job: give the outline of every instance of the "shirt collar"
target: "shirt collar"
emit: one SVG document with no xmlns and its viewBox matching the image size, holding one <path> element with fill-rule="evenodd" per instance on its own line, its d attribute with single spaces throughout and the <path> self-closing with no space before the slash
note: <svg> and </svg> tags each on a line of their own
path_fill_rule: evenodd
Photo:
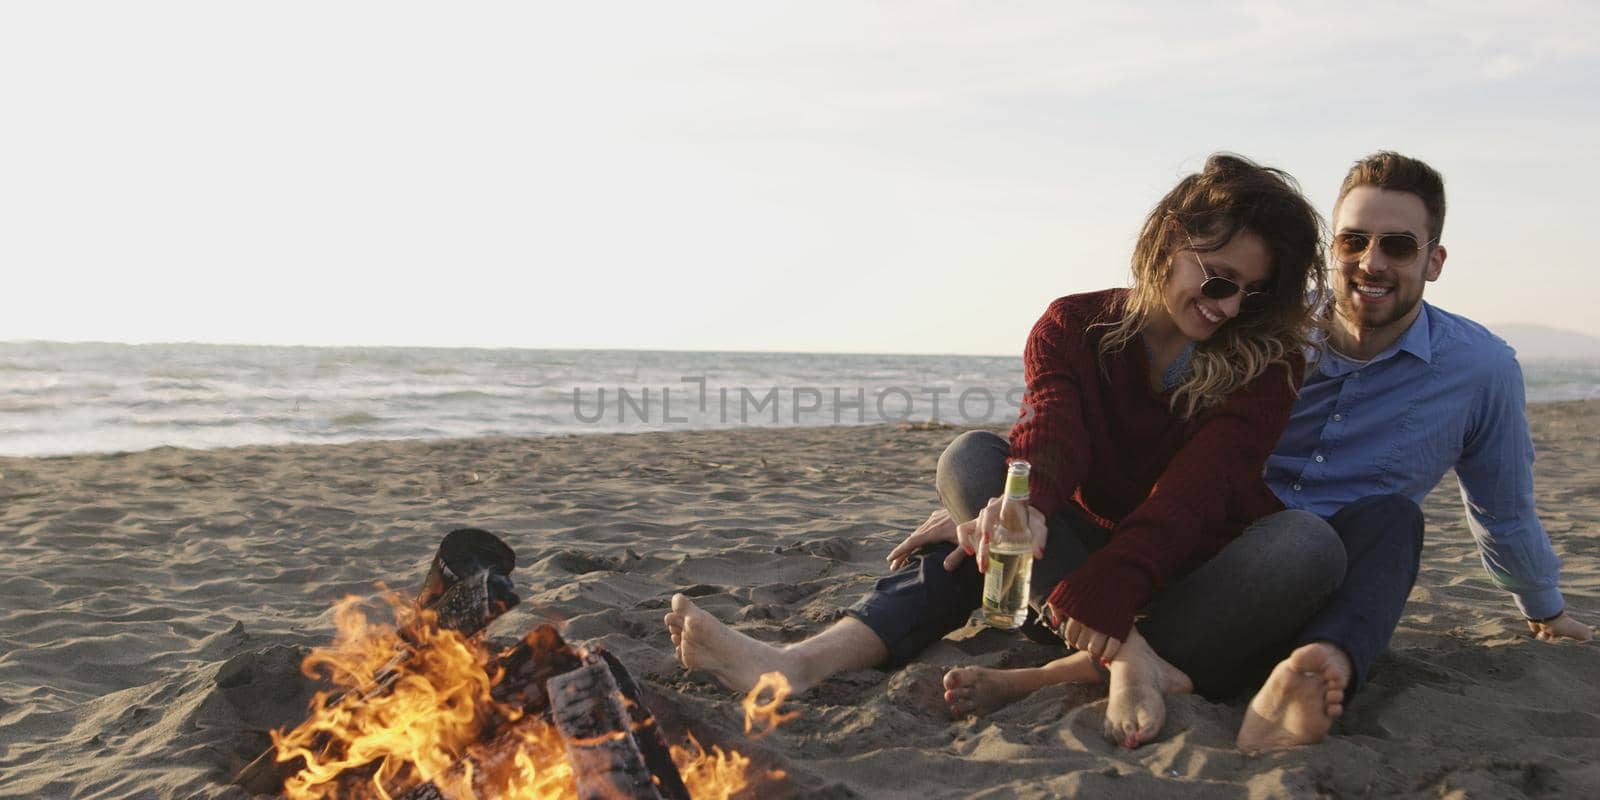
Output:
<svg viewBox="0 0 1600 800">
<path fill-rule="evenodd" d="M 1394 346 L 1384 354 L 1380 354 L 1380 358 L 1386 357 L 1391 351 L 1406 351 L 1426 363 L 1431 363 L 1432 358 L 1431 335 L 1431 307 L 1424 301 L 1418 300 L 1422 308 L 1413 323 Z"/>
<path fill-rule="evenodd" d="M 1317 344 L 1319 368 L 1327 376 L 1337 376 L 1390 359 L 1403 351 L 1427 364 L 1432 362 L 1432 307 L 1425 301 L 1419 301 L 1421 310 L 1413 322 L 1395 343 L 1364 364 L 1357 364 L 1341 358 L 1325 357 L 1330 346 L 1325 338 Z"/>
</svg>

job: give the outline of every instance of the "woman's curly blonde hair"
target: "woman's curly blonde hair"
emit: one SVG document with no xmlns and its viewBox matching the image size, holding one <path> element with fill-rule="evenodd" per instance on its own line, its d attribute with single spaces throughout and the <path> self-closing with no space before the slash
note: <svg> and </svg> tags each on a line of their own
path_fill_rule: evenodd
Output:
<svg viewBox="0 0 1600 800">
<path fill-rule="evenodd" d="M 1174 391 L 1170 407 L 1185 418 L 1215 405 L 1262 374 L 1273 363 L 1288 363 L 1289 354 L 1303 351 L 1314 323 L 1314 304 L 1326 294 L 1323 223 L 1292 177 L 1280 170 L 1261 166 L 1240 156 L 1222 153 L 1210 156 L 1201 172 L 1185 177 L 1151 210 L 1141 229 L 1132 260 L 1133 286 L 1106 325 L 1112 328 L 1099 344 L 1102 355 L 1126 346 L 1139 335 L 1153 311 L 1163 306 L 1163 291 L 1171 275 L 1175 253 L 1187 247 L 1208 253 L 1224 246 L 1242 230 L 1254 231 L 1266 244 L 1274 272 L 1266 305 L 1258 311 L 1244 312 L 1223 324 L 1210 339 L 1196 343 L 1188 376 Z"/>
</svg>

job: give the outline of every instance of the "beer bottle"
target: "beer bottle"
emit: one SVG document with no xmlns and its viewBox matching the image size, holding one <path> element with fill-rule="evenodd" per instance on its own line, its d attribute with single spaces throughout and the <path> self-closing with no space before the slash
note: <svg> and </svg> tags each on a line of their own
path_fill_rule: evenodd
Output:
<svg viewBox="0 0 1600 800">
<path fill-rule="evenodd" d="M 982 601 L 983 616 L 987 624 L 998 628 L 1015 629 L 1025 621 L 1030 594 L 1029 587 L 1032 568 L 1034 545 L 1027 523 L 1028 480 L 1031 467 L 1027 461 L 1013 460 L 1009 466 L 998 522 L 990 538 Z"/>
</svg>

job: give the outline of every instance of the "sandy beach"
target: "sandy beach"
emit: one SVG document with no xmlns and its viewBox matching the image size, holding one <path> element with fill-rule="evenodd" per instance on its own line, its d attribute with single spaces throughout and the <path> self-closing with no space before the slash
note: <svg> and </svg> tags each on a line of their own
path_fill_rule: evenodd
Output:
<svg viewBox="0 0 1600 800">
<path fill-rule="evenodd" d="M 265 731 L 303 718 L 308 684 L 297 672 L 304 649 L 330 640 L 332 602 L 347 594 L 372 594 L 375 581 L 413 591 L 444 532 L 469 525 L 497 532 L 518 554 L 515 580 L 525 602 L 495 624 L 492 632 L 514 637 L 543 621 L 561 620 L 568 640 L 605 644 L 640 679 L 668 730 L 735 747 L 788 777 L 760 785 L 748 796 L 901 798 L 1110 796 L 1232 798 L 1305 797 L 1600 797 L 1600 645 L 1546 645 L 1532 640 L 1507 595 L 1488 581 L 1466 527 L 1454 478 L 1448 475 L 1427 500 L 1428 538 L 1421 575 L 1389 651 L 1328 742 L 1313 748 L 1246 756 L 1231 746 L 1246 702 L 1174 697 L 1161 739 L 1136 751 L 1119 750 L 1100 735 L 1103 686 L 1049 688 L 988 718 L 951 720 L 937 695 L 943 669 L 958 664 L 1033 665 L 1060 652 L 976 625 L 958 631 L 902 672 L 850 672 L 788 705 L 801 716 L 758 743 L 742 741 L 737 697 L 677 665 L 661 617 L 673 592 L 685 592 L 721 619 L 762 639 L 791 642 L 824 625 L 884 572 L 884 555 L 936 505 L 932 482 L 936 456 L 957 430 L 877 426 L 425 441 L 0 459 L 0 532 L 9 555 L 0 566 L 0 798 L 243 798 L 228 777 L 267 743 Z M 1560 554 L 1569 609 L 1593 624 L 1600 611 L 1600 401 L 1532 405 L 1539 509 Z"/>
</svg>

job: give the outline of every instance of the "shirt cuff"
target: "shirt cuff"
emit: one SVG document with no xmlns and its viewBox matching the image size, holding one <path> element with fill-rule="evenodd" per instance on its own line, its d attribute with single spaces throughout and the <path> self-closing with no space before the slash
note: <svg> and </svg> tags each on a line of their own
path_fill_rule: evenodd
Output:
<svg viewBox="0 0 1600 800">
<path fill-rule="evenodd" d="M 1560 614 L 1565 608 L 1564 597 L 1558 588 L 1553 588 L 1529 593 L 1513 594 L 1514 602 L 1525 618 L 1532 619 L 1544 619 Z"/>
</svg>

